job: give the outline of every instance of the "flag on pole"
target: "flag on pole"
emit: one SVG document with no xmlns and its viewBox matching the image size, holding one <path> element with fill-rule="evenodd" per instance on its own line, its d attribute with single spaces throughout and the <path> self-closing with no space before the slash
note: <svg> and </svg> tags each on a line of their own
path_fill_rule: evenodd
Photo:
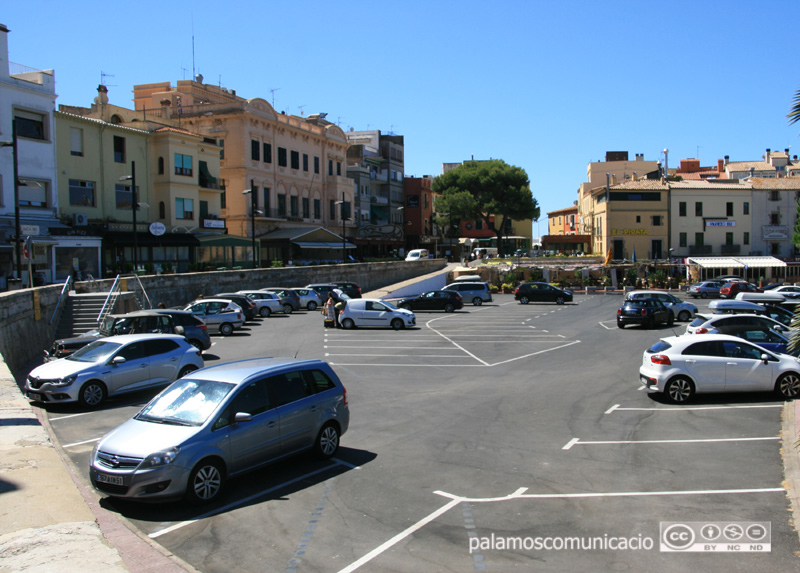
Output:
<svg viewBox="0 0 800 573">
<path fill-rule="evenodd" d="M 632 257 L 632 262 L 635 263 L 637 262 L 635 250 L 635 245 L 633 246 Z"/>
<path fill-rule="evenodd" d="M 612 257 L 612 249 L 613 248 L 609 247 L 608 252 L 605 259 L 604 264 L 604 265 L 608 265 L 611 263 Z"/>
</svg>

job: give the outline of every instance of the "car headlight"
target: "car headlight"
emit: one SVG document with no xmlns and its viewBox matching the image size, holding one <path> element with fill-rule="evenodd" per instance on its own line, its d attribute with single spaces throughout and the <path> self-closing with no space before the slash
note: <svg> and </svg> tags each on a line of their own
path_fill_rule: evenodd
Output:
<svg viewBox="0 0 800 573">
<path fill-rule="evenodd" d="M 167 450 L 153 453 L 146 457 L 142 464 L 142 468 L 153 468 L 173 464 L 180 451 L 180 447 L 176 446 Z"/>
<path fill-rule="evenodd" d="M 58 386 L 66 386 L 70 385 L 75 382 L 77 378 L 77 374 L 71 374 L 73 375 L 66 376 L 56 380 L 51 381 L 51 384 Z"/>
</svg>

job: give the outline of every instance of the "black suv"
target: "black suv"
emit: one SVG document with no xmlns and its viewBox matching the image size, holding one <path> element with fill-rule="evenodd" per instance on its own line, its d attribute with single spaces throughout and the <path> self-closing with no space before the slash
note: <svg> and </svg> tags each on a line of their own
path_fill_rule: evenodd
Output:
<svg viewBox="0 0 800 573">
<path fill-rule="evenodd" d="M 126 314 L 113 314 L 106 317 L 98 329 L 93 330 L 76 337 L 59 339 L 54 342 L 49 351 L 45 350 L 45 361 L 53 360 L 68 356 L 77 350 L 100 338 L 123 334 L 151 333 L 184 334 L 183 328 L 177 328 L 172 317 L 149 311 L 136 311 Z"/>
<path fill-rule="evenodd" d="M 515 299 L 520 301 L 522 305 L 531 302 L 554 302 L 559 305 L 573 301 L 573 293 L 543 282 L 530 282 L 521 284 L 514 290 Z"/>
<path fill-rule="evenodd" d="M 628 324 L 638 324 L 645 328 L 654 328 L 657 323 L 664 323 L 668 326 L 673 326 L 674 318 L 672 311 L 664 303 L 657 299 L 651 298 L 644 298 L 625 301 L 622 306 L 617 312 L 617 324 L 618 328 L 623 328 Z"/>
<path fill-rule="evenodd" d="M 239 306 L 242 310 L 247 321 L 255 320 L 257 313 L 257 306 L 254 301 L 245 295 L 234 293 L 219 293 L 207 298 L 212 298 L 228 300 Z"/>
</svg>

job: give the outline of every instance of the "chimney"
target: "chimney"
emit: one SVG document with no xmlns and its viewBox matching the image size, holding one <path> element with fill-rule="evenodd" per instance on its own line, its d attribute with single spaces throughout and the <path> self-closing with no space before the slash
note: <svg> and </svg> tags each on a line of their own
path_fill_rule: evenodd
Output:
<svg viewBox="0 0 800 573">
<path fill-rule="evenodd" d="M 729 161 L 729 156 L 727 155 L 725 156 L 724 157 L 724 165 L 728 165 Z"/>
<path fill-rule="evenodd" d="M 724 162 L 722 159 L 718 159 L 717 167 L 717 171 L 718 173 L 722 173 L 724 170 Z"/>
<path fill-rule="evenodd" d="M 770 161 L 771 151 L 770 147 L 766 149 L 765 161 L 768 162 Z"/>
<path fill-rule="evenodd" d="M 0 77 L 8 78 L 9 76 L 8 42 L 8 34 L 10 31 L 4 24 L 0 24 Z"/>
</svg>

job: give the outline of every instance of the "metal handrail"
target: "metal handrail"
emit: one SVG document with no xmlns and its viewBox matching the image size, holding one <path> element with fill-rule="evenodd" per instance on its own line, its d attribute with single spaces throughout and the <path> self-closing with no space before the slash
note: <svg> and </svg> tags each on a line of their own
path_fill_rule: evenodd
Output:
<svg viewBox="0 0 800 573">
<path fill-rule="evenodd" d="M 69 292 L 69 287 L 72 282 L 72 278 L 71 274 L 68 274 L 60 293 L 57 303 L 50 320 L 49 323 L 51 326 L 55 318 L 57 313 L 59 309 L 65 294 Z"/>
<path fill-rule="evenodd" d="M 110 312 L 110 303 L 116 292 L 119 288 L 121 275 L 117 275 L 115 279 L 100 311 L 96 320 L 99 324 L 104 316 Z M 107 312 L 107 307 L 109 309 Z"/>
<path fill-rule="evenodd" d="M 137 274 L 129 274 L 125 275 L 117 275 L 114 282 L 97 318 L 97 322 L 99 323 L 109 314 L 114 305 L 114 301 L 121 291 L 121 279 L 135 279 L 146 303 L 145 308 L 152 308 L 152 304 L 140 279 Z M 137 298 L 137 302 L 142 306 L 141 302 Z"/>
</svg>

